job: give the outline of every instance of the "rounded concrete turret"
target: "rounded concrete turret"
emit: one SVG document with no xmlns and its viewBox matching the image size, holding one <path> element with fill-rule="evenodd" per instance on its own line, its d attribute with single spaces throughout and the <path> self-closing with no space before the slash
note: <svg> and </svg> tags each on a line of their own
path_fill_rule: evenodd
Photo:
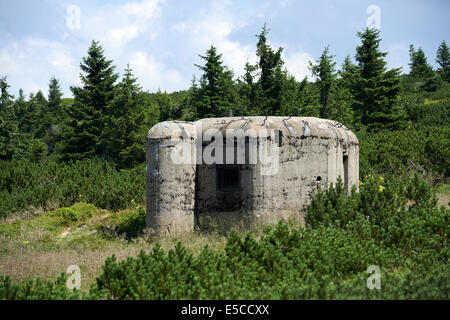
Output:
<svg viewBox="0 0 450 320">
<path fill-rule="evenodd" d="M 147 191 L 147 213 L 146 226 L 158 235 L 189 231 L 193 230 L 194 220 L 195 190 L 195 178 L 196 174 L 195 165 L 194 132 L 194 127 L 193 123 L 165 121 L 157 124 L 150 129 L 147 135 L 147 164 L 146 169 Z"/>
</svg>

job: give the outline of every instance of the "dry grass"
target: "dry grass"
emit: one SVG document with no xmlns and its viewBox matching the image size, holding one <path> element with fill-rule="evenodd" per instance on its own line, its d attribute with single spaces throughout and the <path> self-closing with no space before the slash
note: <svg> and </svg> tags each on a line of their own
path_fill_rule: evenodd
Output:
<svg viewBox="0 0 450 320">
<path fill-rule="evenodd" d="M 66 238 L 58 238 L 41 228 L 34 229 L 27 227 L 23 227 L 18 235 L 10 238 L 0 234 L 0 275 L 9 275 L 14 281 L 23 282 L 27 279 L 38 277 L 45 280 L 54 280 L 71 265 L 78 265 L 81 271 L 82 281 L 82 290 L 87 292 L 94 281 L 100 275 L 105 259 L 115 254 L 118 260 L 124 259 L 129 256 L 135 257 L 141 250 L 148 252 L 152 249 L 155 242 L 143 236 L 130 241 L 118 238 L 102 241 L 97 248 L 82 243 L 78 248 L 66 243 Z M 211 249 L 224 250 L 226 243 L 226 237 L 217 235 L 204 235 L 195 232 L 185 235 L 161 237 L 159 241 L 163 249 L 167 251 L 173 248 L 178 240 L 195 254 L 198 254 L 204 246 L 208 245 Z M 98 235 L 94 235 L 91 240 L 96 244 Z"/>
<path fill-rule="evenodd" d="M 438 207 L 443 206 L 447 208 L 449 208 L 450 196 L 450 185 L 448 184 L 446 185 L 444 185 L 439 188 L 437 193 L 438 201 Z"/>
<path fill-rule="evenodd" d="M 66 250 L 58 252 L 41 251 L 37 251 L 33 249 L 25 248 L 21 250 L 0 259 L 1 268 L 0 273 L 9 275 L 15 281 L 22 282 L 29 278 L 33 278 L 37 277 L 47 280 L 54 280 L 71 265 L 77 265 L 80 267 L 82 279 L 82 290 L 87 291 L 101 271 L 101 267 L 105 259 L 114 253 L 117 257 L 122 259 L 127 256 L 136 254 L 137 248 L 133 247 L 123 248 L 110 247 L 102 250 L 86 250 L 80 251 L 70 250 Z"/>
<path fill-rule="evenodd" d="M 0 224 L 3 223 L 13 223 L 14 221 L 21 220 L 31 220 L 36 218 L 40 216 L 46 212 L 59 208 L 60 206 L 59 202 L 53 201 L 49 201 L 46 206 L 46 208 L 41 207 L 37 207 L 31 206 L 24 210 L 15 214 L 6 216 L 0 216 Z"/>
</svg>

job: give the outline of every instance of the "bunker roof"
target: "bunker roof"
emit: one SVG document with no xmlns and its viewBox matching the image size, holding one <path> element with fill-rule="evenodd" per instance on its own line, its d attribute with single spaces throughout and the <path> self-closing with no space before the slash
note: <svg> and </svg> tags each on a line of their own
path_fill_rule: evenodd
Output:
<svg viewBox="0 0 450 320">
<path fill-rule="evenodd" d="M 150 129 L 146 138 L 155 139 L 162 139 L 180 136 L 187 137 L 194 137 L 195 128 L 200 129 L 204 134 L 206 130 L 213 128 L 220 130 L 225 137 L 227 129 L 241 130 L 245 133 L 250 130 L 257 134 L 259 130 L 267 129 L 270 130 L 279 130 L 283 136 L 287 137 L 291 136 L 304 138 L 311 137 L 330 139 L 338 139 L 349 144 L 358 144 L 358 140 L 355 134 L 342 124 L 336 121 L 314 117 L 306 117 L 258 116 L 247 116 L 243 117 L 235 117 L 207 118 L 198 120 L 194 122 L 178 121 L 165 121 L 157 124 Z"/>
</svg>

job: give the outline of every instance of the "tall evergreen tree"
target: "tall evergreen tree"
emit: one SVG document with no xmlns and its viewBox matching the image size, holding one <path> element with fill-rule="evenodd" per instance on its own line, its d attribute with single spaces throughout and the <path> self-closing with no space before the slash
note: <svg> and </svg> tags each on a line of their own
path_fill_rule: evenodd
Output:
<svg viewBox="0 0 450 320">
<path fill-rule="evenodd" d="M 353 129 L 354 121 L 354 116 L 353 107 L 355 99 L 353 95 L 349 89 L 342 83 L 342 79 L 337 79 L 334 87 L 333 85 L 330 95 L 330 101 L 329 101 L 327 114 L 329 119 L 335 120 Z"/>
<path fill-rule="evenodd" d="M 244 68 L 245 72 L 238 80 L 238 91 L 240 99 L 241 111 L 242 115 L 250 115 L 255 108 L 255 93 L 256 89 L 255 76 L 255 72 L 257 68 L 256 66 L 252 65 L 247 61 Z"/>
<path fill-rule="evenodd" d="M 145 116 L 145 106 L 141 95 L 142 89 L 137 83 L 137 78 L 134 77 L 131 70 L 128 65 L 122 80 L 118 85 L 117 84 L 115 98 L 110 110 L 110 120 L 105 130 L 108 141 L 108 154 L 121 168 L 131 168 L 145 160 L 145 136 L 147 128 L 147 122 Z"/>
<path fill-rule="evenodd" d="M 278 103 L 280 110 L 275 114 L 280 115 L 297 116 L 300 111 L 298 104 L 298 83 L 295 78 L 295 77 L 289 74 L 286 69 L 281 70 L 281 67 L 277 73 L 277 81 L 279 84 L 279 90 Z"/>
<path fill-rule="evenodd" d="M 338 74 L 341 80 L 341 84 L 343 85 L 350 90 L 354 89 L 356 77 L 357 79 L 358 68 L 352 61 L 349 55 L 347 55 L 343 62 L 341 66 L 341 70 L 338 71 Z"/>
<path fill-rule="evenodd" d="M 104 132 L 105 126 L 109 121 L 108 111 L 114 98 L 114 86 L 118 76 L 114 71 L 113 62 L 105 57 L 103 47 L 96 41 L 92 41 L 86 57 L 85 56 L 80 64 L 82 72 L 80 76 L 83 87 L 70 87 L 74 97 L 74 104 L 68 111 L 70 119 L 68 125 L 69 130 L 66 131 L 64 140 L 66 144 L 63 157 L 66 159 L 79 159 L 87 157 L 98 156 L 106 157 L 106 137 Z"/>
<path fill-rule="evenodd" d="M 436 61 L 440 67 L 438 69 L 439 74 L 440 74 L 442 79 L 447 80 L 445 81 L 450 82 L 450 53 L 449 48 L 444 40 L 438 47 L 436 58 Z"/>
<path fill-rule="evenodd" d="M 335 67 L 336 63 L 333 61 L 334 55 L 329 55 L 329 46 L 326 46 L 323 51 L 321 56 L 315 65 L 310 61 L 309 68 L 311 71 L 313 76 L 317 77 L 317 84 L 319 88 L 321 109 L 320 116 L 326 119 L 327 117 L 327 107 L 329 100 L 330 96 L 330 92 L 334 83 L 336 79 L 336 72 Z"/>
<path fill-rule="evenodd" d="M 32 95 L 30 99 L 32 130 L 33 135 L 37 138 L 43 138 L 46 134 L 48 128 L 53 119 L 53 118 L 48 109 L 48 102 L 41 90 L 39 90 L 36 95 Z"/>
<path fill-rule="evenodd" d="M 184 108 L 185 113 L 183 116 L 185 121 L 186 120 L 190 121 L 198 119 L 197 114 L 197 104 L 199 93 L 199 89 L 197 85 L 197 81 L 195 76 L 194 74 L 191 80 L 191 85 L 189 89 L 187 94 L 182 102 L 182 104 Z"/>
<path fill-rule="evenodd" d="M 361 40 L 361 45 L 357 46 L 355 59 L 358 63 L 358 73 L 357 84 L 355 87 L 356 111 L 359 115 L 361 123 L 366 126 L 371 130 L 399 128 L 405 124 L 406 117 L 405 113 L 398 104 L 398 99 L 400 91 L 399 80 L 400 68 L 387 70 L 384 58 L 387 54 L 379 50 L 379 44 L 381 40 L 379 36 L 380 31 L 373 28 L 366 28 L 364 32 L 356 33 Z"/>
<path fill-rule="evenodd" d="M 335 87 L 332 93 L 332 99 L 330 108 L 330 118 L 334 119 L 344 124 L 349 127 L 353 128 L 355 120 L 353 109 L 355 105 L 354 91 L 355 87 L 355 79 L 357 78 L 358 70 L 357 66 L 352 62 L 349 55 L 347 55 L 342 64 L 341 69 L 337 72 L 338 76 Z"/>
<path fill-rule="evenodd" d="M 26 123 L 25 123 L 28 112 L 28 108 L 29 106 L 26 100 L 26 98 L 23 89 L 19 89 L 19 95 L 16 100 L 16 106 L 17 106 L 16 110 L 16 114 L 18 123 L 18 127 L 21 132 L 25 132 L 25 129 Z"/>
<path fill-rule="evenodd" d="M 61 104 L 62 93 L 59 82 L 54 76 L 50 80 L 49 84 L 48 103 L 48 107 L 49 111 L 56 121 L 58 122 L 62 120 L 64 116 Z"/>
<path fill-rule="evenodd" d="M 309 116 L 320 117 L 320 112 L 319 93 L 316 86 L 314 84 L 309 82 L 306 75 L 303 80 L 299 83 L 298 90 L 297 98 L 299 110 L 298 115 L 305 116 Z"/>
<path fill-rule="evenodd" d="M 275 51 L 270 46 L 267 42 L 267 35 L 269 31 L 266 26 L 266 24 L 264 24 L 262 31 L 257 37 L 258 39 L 256 53 L 259 60 L 257 65 L 260 71 L 260 76 L 256 90 L 255 98 L 256 108 L 258 111 L 268 115 L 275 115 L 279 114 L 282 108 L 281 103 L 282 99 L 283 81 L 286 79 L 287 73 L 282 69 L 283 63 L 281 56 L 283 49 L 282 47 Z"/>
<path fill-rule="evenodd" d="M 10 160 L 14 155 L 18 138 L 18 125 L 16 119 L 16 115 L 15 108 L 13 100 L 14 96 L 9 93 L 9 85 L 7 82 L 7 77 L 5 76 L 0 78 L 0 159 L 5 160 Z"/>
<path fill-rule="evenodd" d="M 282 54 L 283 48 L 281 47 L 275 50 L 269 45 L 267 37 L 269 31 L 265 23 L 260 33 L 256 36 L 258 40 L 256 48 L 256 54 L 258 61 L 256 65 L 249 69 L 250 65 L 247 66 L 246 77 L 254 73 L 260 77 L 251 87 L 251 98 L 252 98 L 250 114 L 255 115 L 295 115 L 301 112 L 298 103 L 298 84 L 294 77 L 290 75 L 284 66 L 284 62 L 282 59 Z"/>
<path fill-rule="evenodd" d="M 354 103 L 353 95 L 351 91 L 353 78 L 356 71 L 356 66 L 354 66 L 348 56 L 344 62 L 342 70 L 338 73 L 335 67 L 336 63 L 333 61 L 334 55 L 329 55 L 329 46 L 325 47 L 321 56 L 314 65 L 311 61 L 309 67 L 313 76 L 317 78 L 315 85 L 319 91 L 320 117 L 336 120 L 350 127 L 353 122 L 353 112 L 352 108 Z M 342 77 L 338 79 L 338 74 Z"/>
<path fill-rule="evenodd" d="M 233 80 L 233 72 L 223 65 L 223 63 L 221 59 L 222 55 L 217 53 L 216 47 L 212 46 L 207 51 L 205 56 L 200 55 L 201 58 L 206 61 L 204 65 L 195 65 L 204 72 L 200 80 L 200 87 L 198 93 L 196 104 L 198 118 L 216 117 L 225 116 L 228 109 L 236 109 L 237 96 Z"/>
<path fill-rule="evenodd" d="M 158 89 L 156 96 L 156 102 L 159 108 L 160 121 L 173 120 L 178 120 L 183 116 L 182 111 L 183 111 L 180 105 L 176 105 L 173 100 L 170 94 L 169 95 L 166 91 L 162 92 Z"/>
<path fill-rule="evenodd" d="M 410 57 L 410 61 L 409 65 L 410 67 L 410 76 L 423 79 L 428 79 L 433 76 L 433 69 L 428 63 L 424 53 L 420 46 L 417 51 L 411 43 L 409 50 Z"/>
<path fill-rule="evenodd" d="M 46 128 L 46 132 L 44 140 L 47 144 L 49 153 L 53 153 L 56 143 L 60 140 L 61 124 L 64 118 L 64 113 L 63 113 L 61 100 L 62 94 L 59 82 L 55 77 L 52 77 L 49 82 L 48 101 L 47 107 L 43 119 L 45 119 L 43 122 Z"/>
<path fill-rule="evenodd" d="M 16 103 L 18 106 L 18 116 L 17 116 L 20 132 L 28 134 L 32 137 L 39 136 L 40 132 L 42 117 L 42 113 L 46 106 L 47 102 L 44 96 L 40 90 L 36 94 L 32 93 L 29 94 L 28 101 L 25 101 L 24 96 L 19 91 L 19 97 Z"/>
<path fill-rule="evenodd" d="M 47 103 L 41 91 L 36 94 L 30 94 L 30 100 L 26 101 L 24 93 L 22 89 L 19 89 L 19 95 L 14 103 L 15 107 L 16 120 L 18 130 L 17 134 L 18 138 L 15 143 L 14 159 L 28 159 L 34 161 L 40 160 L 48 154 L 48 146 L 43 140 L 37 137 L 39 133 L 45 118 L 41 111 L 45 109 Z"/>
</svg>

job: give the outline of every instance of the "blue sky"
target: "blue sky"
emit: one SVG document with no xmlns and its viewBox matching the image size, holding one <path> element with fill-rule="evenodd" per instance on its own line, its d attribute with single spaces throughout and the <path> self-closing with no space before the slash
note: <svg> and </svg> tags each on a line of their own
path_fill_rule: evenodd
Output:
<svg viewBox="0 0 450 320">
<path fill-rule="evenodd" d="M 450 44 L 450 1 L 443 0 L 383 1 L 375 0 L 317 1 L 298 1 L 292 0 L 270 1 L 237 0 L 233 1 L 129 0 L 94 1 L 90 0 L 0 0 L 0 75 L 7 75 L 12 94 L 17 95 L 19 88 L 23 88 L 26 94 L 41 89 L 46 95 L 49 79 L 53 76 L 59 79 L 65 97 L 71 97 L 70 85 L 79 85 L 80 61 L 85 56 L 92 38 L 102 43 L 107 57 L 114 60 L 116 71 L 122 74 L 128 62 L 144 90 L 154 92 L 159 88 L 168 92 L 188 88 L 193 75 L 199 75 L 199 71 L 194 65 L 202 62 L 198 55 L 203 54 L 212 43 L 216 46 L 226 65 L 234 71 L 236 77 L 242 75 L 245 61 L 255 62 L 256 36 L 265 22 L 270 30 L 269 41 L 273 47 L 284 46 L 284 58 L 288 71 L 299 80 L 310 73 L 307 68 L 308 61 L 317 59 L 327 44 L 339 67 L 348 53 L 353 59 L 359 40 L 355 34 L 365 28 L 372 13 L 366 10 L 371 5 L 378 6 L 380 15 L 381 50 L 389 52 L 387 59 L 389 67 L 403 67 L 403 72 L 408 72 L 408 49 L 410 44 L 423 48 L 430 64 L 437 66 L 434 61 L 437 48 L 443 39 Z"/>
</svg>

